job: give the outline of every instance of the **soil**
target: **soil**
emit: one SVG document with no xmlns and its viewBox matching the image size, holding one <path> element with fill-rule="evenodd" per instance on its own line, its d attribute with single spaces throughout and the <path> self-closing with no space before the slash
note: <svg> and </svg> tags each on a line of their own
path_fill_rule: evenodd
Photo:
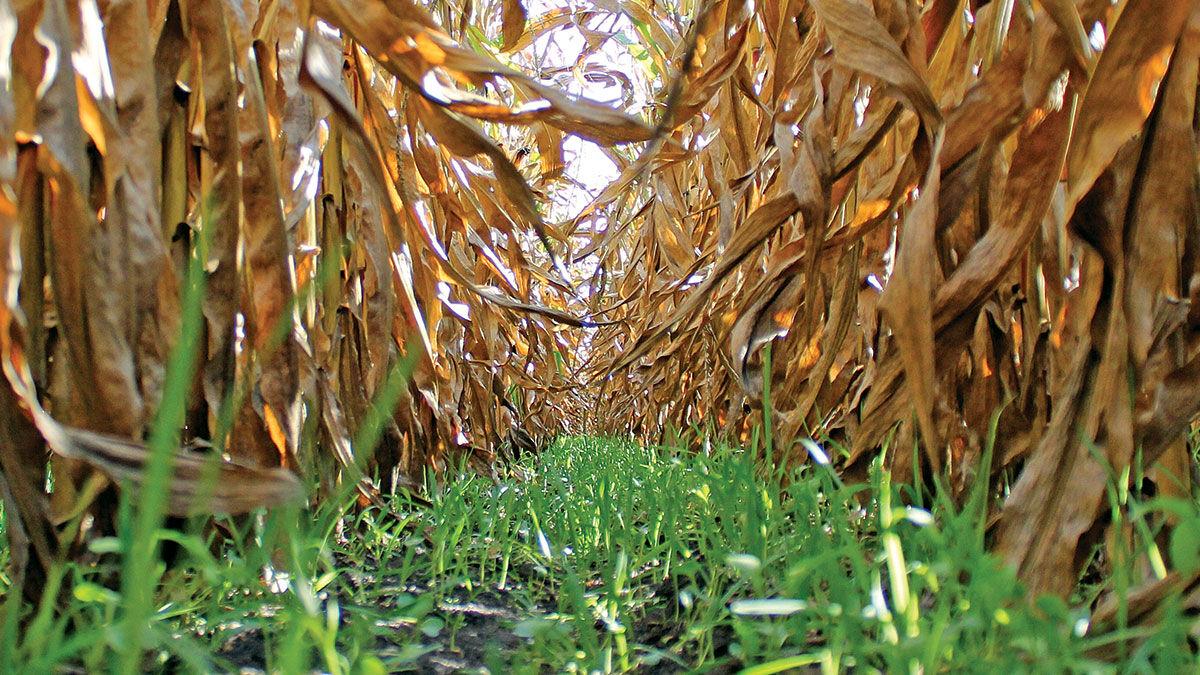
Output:
<svg viewBox="0 0 1200 675">
<path fill-rule="evenodd" d="M 453 648 L 449 643 L 447 628 L 431 639 L 410 623 L 397 624 L 395 632 L 387 637 L 381 637 L 376 647 L 376 653 L 386 660 L 388 656 L 413 655 L 414 645 L 423 645 L 426 650 L 398 672 L 416 672 L 437 675 L 496 672 L 487 664 L 508 662 L 507 656 L 527 643 L 528 639 L 515 634 L 514 627 L 522 620 L 552 613 L 556 610 L 549 606 L 529 608 L 521 605 L 509 594 L 492 590 L 476 594 L 470 600 L 451 597 L 439 602 L 434 613 L 449 623 L 457 619 L 462 621 L 455 633 Z M 266 672 L 265 642 L 260 628 L 248 628 L 229 639 L 217 653 L 219 660 L 233 667 L 232 671 L 245 674 Z M 656 607 L 632 626 L 633 642 L 655 649 L 665 649 L 679 637 L 682 627 L 672 622 L 668 611 L 662 607 Z M 656 675 L 688 671 L 670 659 L 664 658 L 642 670 Z M 717 636 L 717 652 L 726 652 L 732 634 Z M 738 664 L 734 663 L 708 671 L 712 673 L 736 672 Z M 378 611 L 385 614 L 392 608 L 381 606 Z"/>
<path fill-rule="evenodd" d="M 440 632 L 430 638 L 410 621 L 395 621 L 374 646 L 376 655 L 386 662 L 404 662 L 397 672 L 416 672 L 433 674 L 505 672 L 503 665 L 511 660 L 511 654 L 532 641 L 513 631 L 522 620 L 555 614 L 557 609 L 552 602 L 529 607 L 527 595 L 489 589 L 476 592 L 469 597 L 463 591 L 453 592 L 443 598 L 428 616 L 436 616 L 447 622 Z M 670 610 L 676 594 L 673 584 L 664 580 L 651 593 L 658 602 L 650 603 L 646 613 L 628 627 L 630 644 L 665 652 L 679 640 L 684 630 Z M 234 672 L 249 674 L 266 672 L 266 645 L 261 628 L 248 627 L 227 640 L 217 653 L 218 663 L 228 664 Z M 366 610 L 380 617 L 404 615 L 404 611 L 391 599 L 406 594 L 421 596 L 434 591 L 433 583 L 428 579 L 401 581 L 384 578 L 382 587 L 395 589 L 376 605 Z M 371 570 L 386 567 L 375 560 L 352 560 L 335 554 L 336 565 L 343 570 L 340 581 L 353 590 L 376 587 L 377 581 Z M 729 647 L 736 638 L 729 627 L 719 627 L 713 636 L 714 666 L 704 671 L 716 675 L 737 672 L 743 665 L 729 654 Z M 651 665 L 644 665 L 639 671 L 659 675 L 689 672 L 677 660 L 664 656 Z M 527 562 L 510 570 L 510 583 L 517 586 L 541 575 Z M 342 602 L 344 626 L 347 622 L 347 614 L 355 611 L 353 602 Z M 451 645 L 449 625 L 457 625 Z"/>
</svg>

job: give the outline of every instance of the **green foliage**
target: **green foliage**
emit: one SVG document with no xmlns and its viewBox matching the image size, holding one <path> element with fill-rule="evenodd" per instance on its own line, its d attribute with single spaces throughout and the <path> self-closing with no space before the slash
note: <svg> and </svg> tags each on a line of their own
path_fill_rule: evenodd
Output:
<svg viewBox="0 0 1200 675">
<path fill-rule="evenodd" d="M 372 507 L 347 517 L 349 502 L 327 503 L 312 513 L 281 511 L 221 522 L 232 545 L 217 549 L 214 529 L 188 533 L 158 529 L 157 539 L 186 561 L 164 573 L 139 576 L 155 608 L 141 637 L 153 650 L 143 669 L 228 670 L 251 664 L 273 672 L 367 673 L 430 669 L 434 656 L 463 656 L 458 665 L 501 672 L 625 671 L 656 666 L 678 671 L 738 667 L 760 674 L 801 668 L 840 671 L 1149 672 L 1197 666 L 1186 644 L 1188 623 L 1170 601 L 1156 629 L 1090 635 L 1087 614 L 1046 598 L 1031 606 L 1014 575 L 984 550 L 978 503 L 959 510 L 938 496 L 896 485 L 877 466 L 867 485 L 846 485 L 819 463 L 764 477 L 753 451 L 719 447 L 695 454 L 599 438 L 567 438 L 512 468 L 512 476 L 499 482 L 465 471 L 429 485 L 432 507 L 420 507 L 400 497 L 386 516 Z M 64 564 L 50 580 L 66 589 L 63 606 L 23 607 L 11 593 L 5 604 L 0 660 L 44 672 L 68 663 L 102 671 L 121 653 L 126 634 L 114 622 L 127 600 L 112 588 L 116 562 L 105 565 Z M 1089 655 L 1129 637 L 1139 638 L 1116 667 Z M 1167 503 L 1185 523 L 1200 522 L 1195 510 Z M 119 541 L 98 540 L 94 551 L 121 550 Z M 1183 533 L 1172 546 L 1194 546 Z"/>
</svg>

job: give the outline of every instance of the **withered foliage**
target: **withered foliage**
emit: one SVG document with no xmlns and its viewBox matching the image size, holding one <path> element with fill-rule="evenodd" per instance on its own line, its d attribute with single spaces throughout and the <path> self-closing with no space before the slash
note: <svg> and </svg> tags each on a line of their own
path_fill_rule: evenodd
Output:
<svg viewBox="0 0 1200 675">
<path fill-rule="evenodd" d="M 49 0 L 0 4 L 4 89 L 0 109 L 0 241 L 5 300 L 0 306 L 0 341 L 6 386 L 0 387 L 0 458 L 11 541 L 18 568 L 44 567 L 63 554 L 55 529 L 86 510 L 95 531 L 111 526 L 113 484 L 141 485 L 149 456 L 145 441 L 162 399 L 170 356 L 185 323 L 181 297 L 191 260 L 205 269 L 201 354 L 169 493 L 169 513 L 241 512 L 302 497 L 301 477 L 327 491 L 347 465 L 372 458 L 362 498 L 370 499 L 462 455 L 486 471 L 501 445 L 527 448 L 565 428 L 573 338 L 565 330 L 585 323 L 565 306 L 574 293 L 558 255 L 568 236 L 542 216 L 544 196 L 534 190 L 562 174 L 561 146 L 568 131 L 609 145 L 648 141 L 655 130 L 639 118 L 568 93 L 500 60 L 499 44 L 466 49 L 422 6 L 409 1 L 225 2 Z M 411 382 L 374 448 L 352 446 L 388 374 L 412 362 Z M 537 167 L 519 167 L 484 124 L 513 125 L 539 149 Z M 513 2 L 505 15 L 504 40 L 529 42 L 526 22 L 513 15 Z M 220 454 L 215 480 L 204 480 L 213 452 Z M 52 465 L 53 491 L 46 491 L 46 461 Z M 457 38 L 479 39 L 461 26 Z"/>
<path fill-rule="evenodd" d="M 16 563 L 43 566 L 62 554 L 55 531 L 70 515 L 112 508 L 103 481 L 138 485 L 147 459 L 144 438 L 162 399 L 167 364 L 182 324 L 181 290 L 193 258 L 204 264 L 203 345 L 171 488 L 171 513 L 238 512 L 295 498 L 302 477 L 328 490 L 346 465 L 371 457 L 365 500 L 462 456 L 487 471 L 503 449 L 528 448 L 564 429 L 635 433 L 647 439 L 693 424 L 744 438 L 769 398 L 777 461 L 805 461 L 796 439 L 811 436 L 841 443 L 840 468 L 856 476 L 879 454 L 903 478 L 946 474 L 956 495 L 987 475 L 1011 487 L 995 512 L 993 543 L 1036 592 L 1066 593 L 1104 527 L 1105 483 L 1136 461 L 1158 466 L 1160 491 L 1189 492 L 1192 466 L 1186 435 L 1200 407 L 1200 186 L 1197 147 L 1200 4 L 1191 0 L 679 0 L 607 0 L 590 3 L 447 0 L 220 0 L 0 0 L 0 245 L 5 300 L 0 304 L 0 463 Z M 406 390 L 374 449 L 352 443 L 388 373 L 407 359 L 416 364 Z M 581 161 L 614 163 L 618 176 L 582 203 L 553 204 L 563 193 L 581 194 L 564 149 L 587 138 Z M 622 92 L 614 106 L 577 95 L 599 81 Z M 201 484 L 210 452 L 221 454 L 215 493 Z M 568 33 L 577 47 L 564 63 L 546 55 Z M 635 73 L 610 63 L 613 50 L 634 56 Z M 1162 584 L 1193 586 L 1196 578 L 1173 574 Z M 996 452 L 984 451 L 996 410 Z"/>
<path fill-rule="evenodd" d="M 591 312 L 613 323 L 596 330 L 586 371 L 602 390 L 594 423 L 654 436 L 666 426 L 716 425 L 743 438 L 762 420 L 764 347 L 771 344 L 770 401 L 777 456 L 803 462 L 802 437 L 830 438 L 847 450 L 834 461 L 857 477 L 887 447 L 886 463 L 903 478 L 944 472 L 959 496 L 985 475 L 1008 487 L 991 528 L 995 548 L 1016 567 L 1033 592 L 1067 593 L 1104 530 L 1108 504 L 1104 486 L 1136 461 L 1156 468 L 1160 493 L 1190 494 L 1192 463 L 1185 435 L 1200 409 L 1200 243 L 1196 100 L 1200 54 L 1200 11 L 1196 2 L 1057 0 L 1044 2 L 787 0 L 716 3 L 699 27 L 703 48 L 683 90 L 671 133 L 684 152 L 625 173 L 638 198 L 614 188 L 592 207 L 606 212 L 610 224 L 591 247 L 603 262 Z M 982 466 L 993 413 L 1000 409 L 991 466 Z"/>
</svg>

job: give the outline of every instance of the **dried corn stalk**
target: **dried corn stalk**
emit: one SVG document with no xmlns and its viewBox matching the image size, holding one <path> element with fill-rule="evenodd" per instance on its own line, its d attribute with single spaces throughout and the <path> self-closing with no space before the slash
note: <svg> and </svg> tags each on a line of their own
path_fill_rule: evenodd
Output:
<svg viewBox="0 0 1200 675">
<path fill-rule="evenodd" d="M 169 495 L 169 512 L 241 511 L 297 498 L 302 475 L 328 487 L 348 465 L 369 462 L 361 493 L 369 500 L 463 454 L 485 469 L 504 444 L 528 446 L 566 427 L 576 335 L 567 329 L 583 324 L 564 262 L 567 236 L 544 216 L 544 189 L 562 173 L 561 146 L 569 133 L 612 145 L 651 140 L 656 131 L 640 118 L 570 93 L 527 73 L 528 59 L 504 57 L 501 51 L 533 40 L 520 3 L 508 2 L 503 21 L 481 23 L 497 40 L 471 49 L 443 28 L 423 6 L 406 0 L 316 3 L 50 0 L 0 4 L 3 91 L 0 101 L 0 246 L 5 294 L 0 316 L 4 385 L 0 387 L 0 466 L 17 564 L 36 575 L 60 553 L 55 529 L 68 515 L 91 509 L 96 530 L 110 527 L 112 493 L 96 489 L 96 477 L 136 488 L 146 473 L 146 436 L 162 399 L 168 361 L 183 321 L 180 295 L 191 260 L 205 270 L 201 362 L 191 396 Z M 373 448 L 354 445 L 388 373 L 412 361 L 412 378 Z M 498 123 L 518 142 L 537 147 L 533 171 L 498 140 Z M 223 455 L 217 480 L 206 485 L 207 447 Z M 53 451 L 54 491 L 45 492 L 47 450 Z"/>
<path fill-rule="evenodd" d="M 843 469 L 859 475 L 882 448 L 901 477 L 945 470 L 960 493 L 981 473 L 1007 476 L 1013 488 L 995 526 L 995 544 L 1036 591 L 1067 592 L 1081 560 L 1100 535 L 1103 483 L 1136 460 L 1189 467 L 1183 435 L 1200 409 L 1199 385 L 1197 92 L 1200 33 L 1198 2 L 1139 0 L 853 0 L 503 1 L 315 0 L 311 3 L 48 0 L 0 4 L 6 97 L 0 97 L 0 242 L 6 252 L 1 456 L 7 498 L 21 515 L 18 560 L 51 558 L 54 514 L 74 511 L 88 467 L 128 480 L 80 438 L 134 453 L 162 396 L 165 363 L 180 323 L 179 289 L 187 263 L 202 248 L 208 284 L 203 365 L 190 402 L 185 440 L 211 443 L 230 456 L 226 471 L 297 472 L 331 484 L 341 467 L 368 457 L 384 491 L 464 452 L 483 469 L 501 447 L 534 448 L 539 439 L 568 428 L 658 436 L 693 424 L 746 438 L 768 396 L 778 461 L 801 461 L 796 439 L 809 434 L 841 443 Z M 374 449 L 351 443 L 389 371 L 415 357 L 413 377 Z M 54 508 L 39 484 L 47 440 L 56 452 Z M 590 192 L 579 185 L 591 162 L 613 168 L 614 178 Z M 999 438 L 991 466 L 980 467 L 994 410 Z M 617 93 L 614 106 L 581 98 L 598 84 Z"/>
<path fill-rule="evenodd" d="M 770 3 L 718 2 L 698 65 L 683 91 L 674 136 L 688 156 L 662 156 L 643 174 L 594 203 L 577 225 L 602 212 L 610 225 L 584 250 L 600 258 L 592 314 L 613 322 L 592 335 L 586 371 L 602 390 L 592 421 L 602 428 L 658 436 L 666 426 L 716 425 L 743 439 L 763 418 L 764 346 L 772 344 L 769 398 L 777 452 L 799 461 L 801 436 L 828 437 L 846 448 L 839 464 L 859 476 L 883 446 L 899 475 L 948 470 L 953 489 L 964 493 L 979 473 L 1007 475 L 1012 486 L 994 531 L 996 549 L 1017 567 L 1033 592 L 1067 593 L 1103 528 L 1104 484 L 1140 457 L 1149 466 L 1168 451 L 1188 460 L 1183 435 L 1200 410 L 1196 243 L 1200 241 L 1196 102 L 1200 15 L 1197 2 L 1097 1 L 1015 2 L 814 0 Z M 993 465 L 981 468 L 991 417 L 1001 409 Z"/>
</svg>

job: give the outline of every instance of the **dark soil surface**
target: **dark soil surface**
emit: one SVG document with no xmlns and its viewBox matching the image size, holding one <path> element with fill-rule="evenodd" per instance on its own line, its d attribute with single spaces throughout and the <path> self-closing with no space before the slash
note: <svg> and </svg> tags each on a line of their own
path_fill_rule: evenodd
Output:
<svg viewBox="0 0 1200 675">
<path fill-rule="evenodd" d="M 522 620 L 554 614 L 553 606 L 527 607 L 511 594 L 487 589 L 469 599 L 450 596 L 439 602 L 431 614 L 456 627 L 451 645 L 449 630 L 444 629 L 433 637 L 425 636 L 413 622 L 376 620 L 383 630 L 375 647 L 380 658 L 398 657 L 407 663 L 395 671 L 433 674 L 506 672 L 511 655 L 530 641 L 513 631 Z M 249 673 L 266 672 L 265 642 L 261 628 L 249 627 L 229 638 L 217 653 L 218 660 L 232 667 L 232 672 Z M 656 608 L 631 627 L 632 642 L 656 649 L 665 649 L 680 636 L 682 627 L 672 622 L 665 609 Z M 642 672 L 660 674 L 688 672 L 677 663 L 665 657 L 652 667 L 643 668 Z M 719 656 L 733 639 L 731 634 L 719 636 L 716 645 Z M 384 602 L 373 612 L 385 617 L 395 609 L 391 603 Z M 738 670 L 737 663 L 706 671 L 710 673 L 732 673 Z M 418 591 L 422 587 L 409 584 L 408 592 Z M 353 612 L 354 608 L 343 606 L 343 612 Z"/>
</svg>

